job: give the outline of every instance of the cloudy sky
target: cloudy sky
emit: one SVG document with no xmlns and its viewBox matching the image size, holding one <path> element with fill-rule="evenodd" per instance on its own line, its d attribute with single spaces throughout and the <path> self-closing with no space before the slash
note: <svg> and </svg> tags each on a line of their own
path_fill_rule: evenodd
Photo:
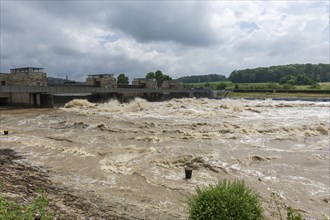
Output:
<svg viewBox="0 0 330 220">
<path fill-rule="evenodd" d="M 88 1 L 31 1 L 1 0 L 1 57 L 0 72 L 8 72 L 12 68 L 24 66 L 43 67 L 49 76 L 64 78 L 67 74 L 69 79 L 84 80 L 87 74 L 107 73 L 118 74 L 124 72 L 132 79 L 136 77 L 143 77 L 147 72 L 159 70 L 176 78 L 186 75 L 213 74 L 221 74 L 229 76 L 232 70 L 295 63 L 329 63 L 329 1 L 292 1 L 203 1 Z"/>
</svg>

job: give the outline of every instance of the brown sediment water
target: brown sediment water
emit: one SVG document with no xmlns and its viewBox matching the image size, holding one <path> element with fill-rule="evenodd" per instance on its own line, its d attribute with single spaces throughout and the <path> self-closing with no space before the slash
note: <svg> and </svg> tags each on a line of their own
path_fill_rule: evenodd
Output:
<svg viewBox="0 0 330 220">
<path fill-rule="evenodd" d="M 285 204 L 301 211 L 305 218 L 329 218 L 329 189 L 329 133 L 330 121 L 329 102 L 277 101 L 266 100 L 262 101 L 191 99 L 175 99 L 164 102 L 148 102 L 140 98 L 129 103 L 121 104 L 114 100 L 101 104 L 92 104 L 84 100 L 76 100 L 59 109 L 21 109 L 1 110 L 1 130 L 9 130 L 9 135 L 1 135 L 1 148 L 11 148 L 23 155 L 25 162 L 53 171 L 50 179 L 55 183 L 66 185 L 77 191 L 98 197 L 111 204 L 124 204 L 129 208 L 132 215 L 140 218 L 161 219 L 187 219 L 186 201 L 194 192 L 195 187 L 213 184 L 224 179 L 241 180 L 260 194 L 266 214 L 269 218 L 276 216 L 276 211 L 270 197 L 271 192 L 277 193 Z M 192 179 L 185 179 L 185 166 L 193 167 Z"/>
</svg>

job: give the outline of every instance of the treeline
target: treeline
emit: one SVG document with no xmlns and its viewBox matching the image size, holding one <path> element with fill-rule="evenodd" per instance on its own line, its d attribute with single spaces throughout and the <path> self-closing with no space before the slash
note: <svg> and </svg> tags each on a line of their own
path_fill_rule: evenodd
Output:
<svg viewBox="0 0 330 220">
<path fill-rule="evenodd" d="M 47 84 L 50 85 L 74 85 L 72 84 L 77 85 L 82 85 L 85 83 L 76 81 L 66 79 L 51 77 L 47 77 Z"/>
<path fill-rule="evenodd" d="M 300 85 L 304 85 L 311 84 L 318 82 L 330 82 L 330 64 L 306 64 L 294 64 L 277 66 L 265 67 L 261 67 L 253 69 L 237 70 L 233 71 L 228 78 L 234 83 L 249 83 L 270 82 L 274 82 L 282 84 Z"/>
<path fill-rule="evenodd" d="M 214 74 L 211 74 L 207 75 L 200 75 L 186 76 L 178 78 L 178 80 L 182 81 L 184 83 L 195 83 L 208 82 L 223 81 L 227 80 L 226 76 L 222 75 Z"/>
</svg>

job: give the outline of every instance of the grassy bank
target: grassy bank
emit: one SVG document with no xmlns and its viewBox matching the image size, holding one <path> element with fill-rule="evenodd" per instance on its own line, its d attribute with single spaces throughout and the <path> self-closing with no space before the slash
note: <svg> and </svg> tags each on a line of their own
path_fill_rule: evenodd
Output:
<svg viewBox="0 0 330 220">
<path fill-rule="evenodd" d="M 233 83 L 230 81 L 217 81 L 219 82 L 197 83 L 188 83 L 184 85 L 189 88 L 211 87 L 214 89 L 224 89 L 224 88 L 228 90 L 237 88 L 242 89 L 288 89 L 307 90 L 330 90 L 330 83 L 319 83 L 316 85 L 296 85 L 289 88 L 284 88 L 288 85 L 281 85 L 278 83 Z"/>
<path fill-rule="evenodd" d="M 233 92 L 229 92 L 227 96 L 225 97 L 230 98 L 254 98 L 258 99 L 277 98 L 290 98 L 309 99 L 330 99 L 330 95 L 328 94 L 319 94 L 299 93 L 256 93 L 250 92 L 252 93 L 245 93 Z M 220 96 L 222 95 L 220 94 L 219 94 Z"/>
<path fill-rule="evenodd" d="M 34 220 L 36 219 L 49 220 L 53 219 L 51 215 L 47 209 L 50 209 L 48 208 L 49 202 L 48 204 L 48 199 L 45 193 L 41 191 L 39 196 L 31 203 L 27 204 L 21 204 L 14 202 L 16 201 L 6 199 L 2 197 L 1 193 L 0 196 L 0 219 L 7 220 L 17 220 L 21 219 L 28 220 Z"/>
</svg>

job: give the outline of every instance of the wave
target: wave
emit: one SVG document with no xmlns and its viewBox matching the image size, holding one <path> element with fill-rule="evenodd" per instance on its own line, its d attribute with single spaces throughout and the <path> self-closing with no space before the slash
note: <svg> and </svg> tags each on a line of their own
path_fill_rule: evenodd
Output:
<svg viewBox="0 0 330 220">
<path fill-rule="evenodd" d="M 93 107 L 96 105 L 92 103 L 91 103 L 88 101 L 84 99 L 74 99 L 64 105 L 65 108 L 70 108 L 85 107 Z"/>
</svg>

